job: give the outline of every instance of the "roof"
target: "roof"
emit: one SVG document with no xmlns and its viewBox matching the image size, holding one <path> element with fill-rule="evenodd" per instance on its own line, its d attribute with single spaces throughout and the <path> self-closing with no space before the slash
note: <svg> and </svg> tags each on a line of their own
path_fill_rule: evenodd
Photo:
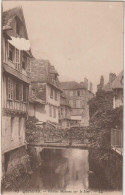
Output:
<svg viewBox="0 0 125 195">
<path fill-rule="evenodd" d="M 124 75 L 123 71 L 123 69 L 120 73 L 112 83 L 112 89 L 124 88 L 123 87 L 123 75 L 124 77 L 123 73 Z"/>
<path fill-rule="evenodd" d="M 104 84 L 103 90 L 106 91 L 112 91 L 112 86 L 111 88 L 112 83 L 108 82 L 105 86 Z"/>
<path fill-rule="evenodd" d="M 33 103 L 44 104 L 46 103 L 42 100 L 38 98 L 32 96 L 30 97 L 29 98 L 29 102 Z"/>
<path fill-rule="evenodd" d="M 51 73 L 58 75 L 59 75 L 57 71 L 56 71 L 54 66 L 51 65 L 50 72 Z"/>
<path fill-rule="evenodd" d="M 27 76 L 26 76 L 15 69 L 4 63 L 3 66 L 4 71 L 12 75 L 18 79 L 19 79 L 25 82 L 26 83 L 30 84 L 30 78 Z"/>
<path fill-rule="evenodd" d="M 21 9 L 23 8 L 19 7 L 16 7 L 11 9 L 10 9 L 3 12 L 3 26 L 7 25 L 7 24 L 12 22 L 13 18 L 17 15 L 17 12 Z M 20 19 L 21 21 L 21 17 L 18 16 Z"/>
<path fill-rule="evenodd" d="M 71 89 L 85 89 L 85 88 L 84 84 L 81 84 L 75 81 L 70 81 L 68 82 L 61 82 L 62 89 L 68 89 L 66 90 Z"/>
<path fill-rule="evenodd" d="M 7 26 L 10 26 L 11 28 L 11 24 L 15 17 L 17 16 L 20 20 L 23 24 L 24 23 L 25 28 L 26 38 L 28 39 L 27 31 L 24 17 L 22 8 L 20 7 L 16 7 L 14 8 L 13 8 L 3 12 L 2 17 L 2 24 L 4 29 L 6 29 Z"/>
<path fill-rule="evenodd" d="M 55 66 L 52 66 L 48 60 L 44 60 L 40 59 L 38 60 L 34 58 L 32 58 L 31 63 L 31 71 L 30 76 L 31 74 L 31 80 L 32 82 L 36 82 L 47 83 L 49 85 L 51 85 L 60 91 L 62 91 L 60 83 L 58 77 L 55 79 L 54 79 L 52 74 L 50 73 L 54 72 L 56 75 L 57 73 L 54 67 Z"/>
</svg>

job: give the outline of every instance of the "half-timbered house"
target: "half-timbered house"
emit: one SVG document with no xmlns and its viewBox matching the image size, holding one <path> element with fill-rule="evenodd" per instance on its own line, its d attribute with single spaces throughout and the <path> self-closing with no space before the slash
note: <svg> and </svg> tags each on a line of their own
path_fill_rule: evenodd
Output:
<svg viewBox="0 0 125 195">
<path fill-rule="evenodd" d="M 2 35 L 2 113 L 2 148 L 3 174 L 11 170 L 13 166 L 24 161 L 25 153 L 25 121 L 27 116 L 28 108 L 28 92 L 29 88 L 30 80 L 27 73 L 27 69 L 30 64 L 30 60 L 31 56 L 30 47 L 26 27 L 23 13 L 22 8 L 18 7 L 19 8 L 14 8 L 10 10 L 3 12 L 2 19 L 2 24 L 3 28 Z"/>
</svg>

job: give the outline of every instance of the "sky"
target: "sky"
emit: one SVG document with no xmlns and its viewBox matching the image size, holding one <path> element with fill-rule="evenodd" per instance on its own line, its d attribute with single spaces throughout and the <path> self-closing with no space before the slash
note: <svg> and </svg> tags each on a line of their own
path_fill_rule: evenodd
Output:
<svg viewBox="0 0 125 195">
<path fill-rule="evenodd" d="M 59 77 L 60 81 L 67 81 L 74 80 L 80 82 L 84 81 L 84 77 L 87 77 L 89 81 L 93 83 L 95 92 L 96 86 L 100 80 L 100 76 L 103 75 L 105 79 L 105 83 L 109 82 L 108 81 L 109 73 L 114 73 L 118 75 L 123 68 L 123 2 L 95 2 L 55 1 L 3 1 L 3 11 L 7 10 L 14 7 L 21 6 L 23 10 L 24 15 L 32 52 L 35 58 L 41 59 L 45 59 L 49 60 L 51 64 L 55 66 L 60 76 Z"/>
</svg>

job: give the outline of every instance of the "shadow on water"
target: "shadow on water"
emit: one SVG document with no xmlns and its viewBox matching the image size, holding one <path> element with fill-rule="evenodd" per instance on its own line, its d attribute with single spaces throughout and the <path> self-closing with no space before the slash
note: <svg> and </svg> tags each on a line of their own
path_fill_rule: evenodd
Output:
<svg viewBox="0 0 125 195">
<path fill-rule="evenodd" d="M 28 178 L 22 187 L 23 190 L 27 190 L 32 189 L 32 191 L 37 189 L 42 190 L 75 190 L 79 191 L 80 190 L 85 191 L 83 190 L 99 191 L 97 190 L 107 191 L 112 190 L 111 186 L 107 181 L 103 170 L 99 169 L 98 165 L 96 164 L 88 150 L 76 149 L 48 149 L 46 148 L 40 151 L 39 152 L 39 153 L 41 164 L 35 172 Z"/>
</svg>

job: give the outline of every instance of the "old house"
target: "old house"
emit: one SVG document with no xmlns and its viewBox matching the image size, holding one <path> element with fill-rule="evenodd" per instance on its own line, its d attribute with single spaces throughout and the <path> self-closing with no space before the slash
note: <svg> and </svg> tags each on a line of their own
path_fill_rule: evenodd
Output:
<svg viewBox="0 0 125 195">
<path fill-rule="evenodd" d="M 33 116 L 39 120 L 39 122 L 43 123 L 41 122 L 43 122 L 42 112 L 44 115 L 45 109 L 45 102 L 41 99 L 37 97 L 37 93 L 35 89 L 34 90 L 30 84 L 29 91 L 29 99 L 28 114 L 29 116 Z"/>
<path fill-rule="evenodd" d="M 107 110 L 111 110 L 115 113 L 117 113 L 118 110 L 119 112 L 119 116 L 122 115 L 122 111 L 123 111 L 122 107 L 119 106 L 123 106 L 123 72 L 122 70 L 118 76 L 117 77 L 114 73 L 110 73 L 109 76 L 109 80 L 107 84 L 105 86 L 104 83 L 104 78 L 102 77 L 101 76 L 100 83 L 97 87 L 98 91 L 97 90 L 96 97 L 97 97 L 101 100 L 100 101 L 99 107 L 105 111 Z M 111 149 L 118 153 L 118 154 L 122 155 L 123 151 L 123 131 L 120 123 L 117 124 L 119 125 L 117 125 L 111 129 Z M 116 120 L 117 122 L 117 119 Z"/>
<path fill-rule="evenodd" d="M 114 93 L 113 102 L 113 108 L 120 107 L 118 106 L 123 106 L 123 82 L 124 80 L 123 75 L 123 71 L 121 71 L 119 75 L 116 77 L 114 81 L 113 81 L 111 86 Z"/>
<path fill-rule="evenodd" d="M 71 114 L 71 126 L 74 125 L 72 126 L 76 125 L 87 126 L 89 125 L 89 108 L 88 101 L 95 95 L 92 92 L 92 85 L 90 82 L 90 87 L 88 91 L 88 80 L 85 78 L 84 82 L 78 83 L 74 81 L 66 82 L 62 82 L 61 85 L 64 91 L 68 98 L 72 109 Z"/>
<path fill-rule="evenodd" d="M 38 98 L 44 102 L 44 104 L 42 104 L 42 108 L 39 107 L 40 111 L 39 112 L 39 120 L 45 122 L 51 122 L 57 124 L 59 123 L 59 115 L 60 97 L 61 92 L 62 92 L 60 84 L 58 77 L 59 76 L 57 71 L 55 70 L 54 66 L 51 65 L 49 61 L 45 60 L 38 60 L 34 58 L 33 57 L 31 64 L 29 72 L 30 72 L 31 80 L 32 92 L 36 94 L 36 98 Z"/>
<path fill-rule="evenodd" d="M 70 128 L 71 114 L 71 107 L 69 103 L 69 101 L 64 92 L 61 94 L 60 106 L 59 111 L 59 126 L 63 129 Z"/>
<path fill-rule="evenodd" d="M 27 73 L 27 67 L 29 66 L 30 62 L 31 55 L 26 27 L 23 13 L 22 9 L 19 7 L 3 12 L 2 19 L 3 30 L 2 33 L 2 145 L 2 164 L 3 174 L 10 171 L 12 167 L 16 166 L 19 163 L 23 163 L 26 155 L 25 150 L 25 121 L 27 116 L 28 108 L 28 94 L 30 79 Z"/>
<path fill-rule="evenodd" d="M 97 95 L 101 95 L 105 96 L 105 108 L 110 109 L 118 107 L 119 105 L 123 105 L 123 85 L 122 83 L 123 71 L 119 74 L 121 75 L 116 76 L 116 74 L 112 73 L 109 74 L 109 78 L 108 82 L 104 85 L 104 78 L 102 75 L 100 79 L 100 83 L 101 84 L 97 85 Z M 120 80 L 121 79 L 121 82 Z M 104 99 L 103 100 L 104 102 Z"/>
</svg>

